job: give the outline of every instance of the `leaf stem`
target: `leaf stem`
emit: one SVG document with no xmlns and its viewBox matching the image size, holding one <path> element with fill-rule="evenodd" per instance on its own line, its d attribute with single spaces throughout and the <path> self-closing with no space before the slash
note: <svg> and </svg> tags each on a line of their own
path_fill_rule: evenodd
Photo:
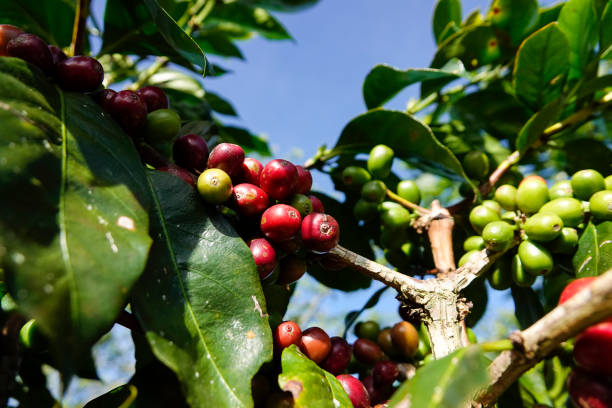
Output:
<svg viewBox="0 0 612 408">
<path fill-rule="evenodd" d="M 149 66 L 146 70 L 142 71 L 135 82 L 127 88 L 132 90 L 136 90 L 146 84 L 150 80 L 152 76 L 156 74 L 158 71 L 169 63 L 169 58 L 164 56 L 165 57 L 157 57 L 154 63 Z"/>
<path fill-rule="evenodd" d="M 500 352 L 510 350 L 514 348 L 512 341 L 508 339 L 502 339 L 500 340 L 481 343 L 479 345 L 484 352 Z"/>
<path fill-rule="evenodd" d="M 90 0 L 77 0 L 77 6 L 73 28 L 73 32 L 70 50 L 71 55 L 73 56 L 82 54 L 83 50 L 84 39 L 87 31 L 86 26 L 86 22 L 89 15 L 90 9 Z"/>
<path fill-rule="evenodd" d="M 407 200 L 396 194 L 389 189 L 386 189 L 386 193 L 387 197 L 403 206 L 416 212 L 420 215 L 430 214 L 431 211 Z"/>
</svg>

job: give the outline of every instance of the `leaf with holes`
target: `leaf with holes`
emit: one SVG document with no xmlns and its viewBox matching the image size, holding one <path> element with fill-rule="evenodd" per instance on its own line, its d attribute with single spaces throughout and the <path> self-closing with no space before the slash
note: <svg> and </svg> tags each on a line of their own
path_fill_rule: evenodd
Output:
<svg viewBox="0 0 612 408">
<path fill-rule="evenodd" d="M 0 122 L 5 132 L 0 141 L 0 196 L 11 199 L 0 200 L 0 260 L 11 295 L 23 313 L 37 320 L 52 343 L 60 368 L 69 373 L 76 369 L 75 365 L 90 346 L 111 327 L 120 311 L 124 307 L 131 288 L 144 269 L 151 241 L 148 232 L 147 210 L 150 203 L 150 194 L 145 187 L 146 179 L 140 160 L 131 140 L 108 115 L 104 114 L 90 96 L 63 92 L 52 85 L 41 71 L 19 59 L 1 57 L 0 62 Z"/>
<path fill-rule="evenodd" d="M 312 407 L 323 408 L 350 408 L 353 406 L 351 402 L 339 381 L 331 374 L 321 368 L 298 350 L 295 344 L 283 350 L 282 357 L 282 371 L 278 378 L 278 383 L 282 390 L 291 392 L 294 399 L 294 408 L 300 408 Z"/>
<path fill-rule="evenodd" d="M 195 407 L 214 406 L 251 407 L 250 381 L 263 362 L 272 359 L 272 341 L 265 302 L 255 264 L 248 248 L 222 215 L 212 207 L 205 206 L 195 190 L 181 179 L 162 172 L 150 171 L 147 184 L 155 201 L 151 215 L 151 231 L 154 241 L 147 268 L 134 290 L 132 307 L 142 326 L 155 356 L 175 372 L 183 386 L 188 403 Z"/>
<path fill-rule="evenodd" d="M 584 277 L 597 276 L 605 272 L 612 267 L 612 221 L 605 221 L 596 226 L 592 223 L 588 224 L 579 240 L 578 248 L 573 258 L 574 269 L 578 278 Z"/>
</svg>

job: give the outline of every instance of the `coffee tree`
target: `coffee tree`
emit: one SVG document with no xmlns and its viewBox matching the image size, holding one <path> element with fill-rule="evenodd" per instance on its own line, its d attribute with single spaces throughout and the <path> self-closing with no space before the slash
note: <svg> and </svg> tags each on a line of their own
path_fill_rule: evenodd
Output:
<svg viewBox="0 0 612 408">
<path fill-rule="evenodd" d="M 116 323 L 131 329 L 137 368 L 130 382 L 86 403 L 88 407 L 212 406 L 235 407 L 448 407 L 481 406 L 522 407 L 612 407 L 612 155 L 610 133 L 612 97 L 612 1 L 570 0 L 544 9 L 534 0 L 494 0 L 485 16 L 477 10 L 463 19 L 459 0 L 438 0 L 433 15 L 433 31 L 438 47 L 429 68 L 401 69 L 379 64 L 368 73 L 362 88 L 367 111 L 347 124 L 333 147 L 322 146 L 302 167 L 280 158 L 265 163 L 244 154 L 271 155 L 264 140 L 247 130 L 226 125 L 214 113 L 235 114 L 232 104 L 202 87 L 201 76 L 225 75 L 226 70 L 208 61 L 204 54 L 240 58 L 237 42 L 256 33 L 270 39 L 291 38 L 269 11 L 292 11 L 313 4 L 314 0 L 162 1 L 106 1 L 103 25 L 90 18 L 90 1 L 3 1 L 0 8 L 0 119 L 4 131 L 0 143 L 0 252 L 2 311 L 0 396 L 3 404 L 43 407 L 56 405 L 40 367 L 48 364 L 61 372 L 64 387 L 75 377 L 98 378 L 90 349 Z M 306 271 L 325 286 L 344 292 L 368 287 L 374 278 L 386 286 L 346 316 L 346 330 L 331 337 L 324 329 L 283 321 L 295 284 Z M 507 339 L 479 343 L 471 329 L 487 309 L 487 288 L 511 291 L 520 328 Z M 358 321 L 362 312 L 375 306 L 387 288 L 396 290 L 401 321 L 382 329 L 376 321 Z M 382 106 L 407 86 L 419 83 L 421 96 L 400 112 Z M 313 177 L 330 176 L 343 201 L 311 190 Z M 352 345 L 346 340 L 350 328 L 358 338 Z M 93 44 L 101 44 L 98 56 L 89 56 Z"/>
</svg>

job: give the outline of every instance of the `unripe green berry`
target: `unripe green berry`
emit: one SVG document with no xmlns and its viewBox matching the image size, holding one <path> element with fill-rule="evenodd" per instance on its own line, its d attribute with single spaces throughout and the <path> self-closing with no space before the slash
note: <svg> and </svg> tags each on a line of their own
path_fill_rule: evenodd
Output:
<svg viewBox="0 0 612 408">
<path fill-rule="evenodd" d="M 309 214 L 313 213 L 313 206 L 311 201 L 306 195 L 300 194 L 294 194 L 291 200 L 289 205 L 293 207 L 298 210 L 302 218 Z"/>
<path fill-rule="evenodd" d="M 495 211 L 490 208 L 483 205 L 480 205 L 473 208 L 469 215 L 470 222 L 474 229 L 477 233 L 481 233 L 484 228 L 487 224 L 491 222 L 500 220 L 500 215 Z"/>
<path fill-rule="evenodd" d="M 604 179 L 606 190 L 612 190 L 612 175 L 609 175 Z"/>
<path fill-rule="evenodd" d="M 517 207 L 523 212 L 529 214 L 537 212 L 549 199 L 547 185 L 545 180 L 538 176 L 529 176 L 521 182 L 517 190 L 517 194 L 516 198 L 517 202 Z"/>
<path fill-rule="evenodd" d="M 486 244 L 487 248 L 493 251 L 502 251 L 508 248 L 508 247 L 512 242 L 514 238 L 514 228 L 504 221 L 493 221 L 485 226 L 482 233 L 482 237 Z"/>
<path fill-rule="evenodd" d="M 343 170 L 342 174 L 342 178 L 344 185 L 350 189 L 359 191 L 363 185 L 367 182 L 371 180 L 371 176 L 369 172 L 365 169 L 357 166 L 348 166 Z"/>
<path fill-rule="evenodd" d="M 353 213 L 354 217 L 358 220 L 368 221 L 373 219 L 377 217 L 378 213 L 378 205 L 375 203 L 367 201 L 363 199 L 359 199 L 355 204 L 353 209 Z"/>
<path fill-rule="evenodd" d="M 463 244 L 463 249 L 467 252 L 474 250 L 481 250 L 485 248 L 486 244 L 482 236 L 471 236 L 466 239 Z"/>
<path fill-rule="evenodd" d="M 589 201 L 590 212 L 594 218 L 600 221 L 612 221 L 612 190 L 605 190 L 594 193 L 591 197 Z"/>
<path fill-rule="evenodd" d="M 562 219 L 564 226 L 574 227 L 583 222 L 584 216 L 581 202 L 575 198 L 567 197 L 555 199 L 545 204 L 540 208 L 539 213 L 546 214 L 555 214 Z"/>
<path fill-rule="evenodd" d="M 585 169 L 577 172 L 572 176 L 571 181 L 572 188 L 575 196 L 584 201 L 588 201 L 593 194 L 606 188 L 605 181 L 602 175 L 598 171 L 591 169 Z"/>
<path fill-rule="evenodd" d="M 498 290 L 504 290 L 508 289 L 511 285 L 513 280 L 512 273 L 511 262 L 507 262 L 502 260 L 503 261 L 498 261 L 493 265 L 492 269 L 488 275 L 488 280 L 492 288 Z"/>
<path fill-rule="evenodd" d="M 380 326 L 376 321 L 370 320 L 371 321 L 358 322 L 355 327 L 355 335 L 359 338 L 365 338 L 372 341 L 376 341 L 380 330 Z"/>
<path fill-rule="evenodd" d="M 541 242 L 546 242 L 551 241 L 558 237 L 563 227 L 563 222 L 561 218 L 555 214 L 549 213 L 537 213 L 527 219 L 523 227 L 524 230 L 527 234 L 530 240 Z"/>
<path fill-rule="evenodd" d="M 397 194 L 406 200 L 418 205 L 420 203 L 421 197 L 420 189 L 418 187 L 415 181 L 411 180 L 403 180 L 398 183 L 397 188 Z"/>
<path fill-rule="evenodd" d="M 522 264 L 521 259 L 517 253 L 512 259 L 511 268 L 512 279 L 517 286 L 524 287 L 528 287 L 532 286 L 535 282 L 536 276 L 526 272 Z"/>
<path fill-rule="evenodd" d="M 478 151 L 471 151 L 464 156 L 463 161 L 463 166 L 466 173 L 469 177 L 479 180 L 484 179 L 488 175 L 489 171 L 489 160 L 487 156 L 484 152 Z"/>
<path fill-rule="evenodd" d="M 382 228 L 379 240 L 382 248 L 391 249 L 399 249 L 402 245 L 402 244 L 408 240 L 408 234 L 407 229 L 399 229 L 401 230 L 386 228 Z"/>
<path fill-rule="evenodd" d="M 573 192 L 570 180 L 564 180 L 556 183 L 549 189 L 549 194 L 551 201 L 558 198 L 569 197 L 573 197 Z"/>
<path fill-rule="evenodd" d="M 496 201 L 492 200 L 484 200 L 482 203 L 482 205 L 491 209 L 498 213 L 498 215 L 500 215 L 501 217 L 502 212 L 502 208 L 500 204 Z"/>
<path fill-rule="evenodd" d="M 498 202 L 505 210 L 510 211 L 514 211 L 516 208 L 516 202 L 517 188 L 509 184 L 505 184 L 497 188 L 494 195 L 494 200 Z"/>
<path fill-rule="evenodd" d="M 519 246 L 518 253 L 523 269 L 530 274 L 535 276 L 547 274 L 552 271 L 554 264 L 553 258 L 549 251 L 540 244 L 530 240 L 524 240 Z"/>
<path fill-rule="evenodd" d="M 361 193 L 362 198 L 367 201 L 375 203 L 381 203 L 384 199 L 386 195 L 386 185 L 382 181 L 378 180 L 372 180 L 365 183 L 362 188 Z"/>
<path fill-rule="evenodd" d="M 393 201 L 384 201 L 378 205 L 378 209 L 381 213 L 387 211 L 388 211 L 394 208 L 404 208 L 402 205 Z"/>
<path fill-rule="evenodd" d="M 555 239 L 548 244 L 549 249 L 554 253 L 565 254 L 573 254 L 578 243 L 579 238 L 577 230 L 573 228 L 563 227 L 561 231 L 560 235 Z"/>
<path fill-rule="evenodd" d="M 458 263 L 458 267 L 460 267 L 472 259 L 472 257 L 480 253 L 480 251 L 476 250 L 472 250 L 467 252 L 459 259 Z"/>
<path fill-rule="evenodd" d="M 367 167 L 369 172 L 376 178 L 382 179 L 388 177 L 390 173 L 392 165 L 394 154 L 393 150 L 384 144 L 380 144 L 371 149 L 367 162 Z"/>
<path fill-rule="evenodd" d="M 393 229 L 404 229 L 409 227 L 411 223 L 412 218 L 410 212 L 404 208 L 392 208 L 388 210 L 381 213 L 381 220 L 383 224 L 386 228 Z"/>
<path fill-rule="evenodd" d="M 180 130 L 181 120 L 179 115 L 174 110 L 168 109 L 157 109 L 147 115 L 146 124 L 146 131 L 145 138 L 149 143 L 156 144 L 164 142 L 170 142 L 174 140 Z"/>
<path fill-rule="evenodd" d="M 232 194 L 232 184 L 231 179 L 227 173 L 220 169 L 210 168 L 201 173 L 197 181 L 197 189 L 204 201 L 211 204 L 220 204 L 228 200 Z"/>
</svg>

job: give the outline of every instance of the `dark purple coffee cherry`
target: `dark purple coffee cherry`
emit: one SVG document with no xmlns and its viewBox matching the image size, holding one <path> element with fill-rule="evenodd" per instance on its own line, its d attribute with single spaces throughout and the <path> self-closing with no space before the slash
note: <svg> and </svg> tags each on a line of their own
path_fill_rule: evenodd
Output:
<svg viewBox="0 0 612 408">
<path fill-rule="evenodd" d="M 32 64 L 37 66 L 46 73 L 51 73 L 53 70 L 53 57 L 46 43 L 36 35 L 32 34 L 22 34 L 10 40 L 7 46 L 8 55 L 15 57 L 20 58 Z"/>
<path fill-rule="evenodd" d="M 64 52 L 58 47 L 54 45 L 49 45 L 48 48 L 52 55 L 54 64 L 55 66 L 68 58 Z"/>
<path fill-rule="evenodd" d="M 173 148 L 173 158 L 176 163 L 181 166 L 192 171 L 201 172 L 205 170 L 209 154 L 209 149 L 205 140 L 201 136 L 194 134 L 186 134 L 177 139 L 174 143 Z"/>
<path fill-rule="evenodd" d="M 154 86 L 146 86 L 137 90 L 138 94 L 145 104 L 147 109 L 147 112 L 151 112 L 160 109 L 167 109 L 169 106 L 168 98 L 164 91 L 158 87 Z"/>
<path fill-rule="evenodd" d="M 9 56 L 7 49 L 8 42 L 15 38 L 24 33 L 20 28 L 13 25 L 7 24 L 0 24 L 0 56 Z"/>
<path fill-rule="evenodd" d="M 104 110 L 109 111 L 110 103 L 111 101 L 117 93 L 117 92 L 109 88 L 107 88 L 93 94 L 94 99 Z"/>
<path fill-rule="evenodd" d="M 102 66 L 96 59 L 86 56 L 76 56 L 62 61 L 57 65 L 56 70 L 57 80 L 62 88 L 70 91 L 85 92 L 90 92 L 96 90 L 102 83 L 104 76 L 104 71 Z"/>
<path fill-rule="evenodd" d="M 136 92 L 129 90 L 124 90 L 116 93 L 109 103 L 108 110 L 112 117 L 127 131 L 133 131 L 142 128 L 146 122 L 147 114 L 146 106 Z"/>
<path fill-rule="evenodd" d="M 375 385 L 388 385 L 392 384 L 398 378 L 399 372 L 397 364 L 392 361 L 380 361 L 374 365 L 373 371 L 372 373 Z"/>
<path fill-rule="evenodd" d="M 328 355 L 321 364 L 321 367 L 326 370 L 335 375 L 338 375 L 346 369 L 351 359 L 352 350 L 349 344 L 341 337 L 336 336 L 331 338 L 331 349 Z"/>
</svg>

